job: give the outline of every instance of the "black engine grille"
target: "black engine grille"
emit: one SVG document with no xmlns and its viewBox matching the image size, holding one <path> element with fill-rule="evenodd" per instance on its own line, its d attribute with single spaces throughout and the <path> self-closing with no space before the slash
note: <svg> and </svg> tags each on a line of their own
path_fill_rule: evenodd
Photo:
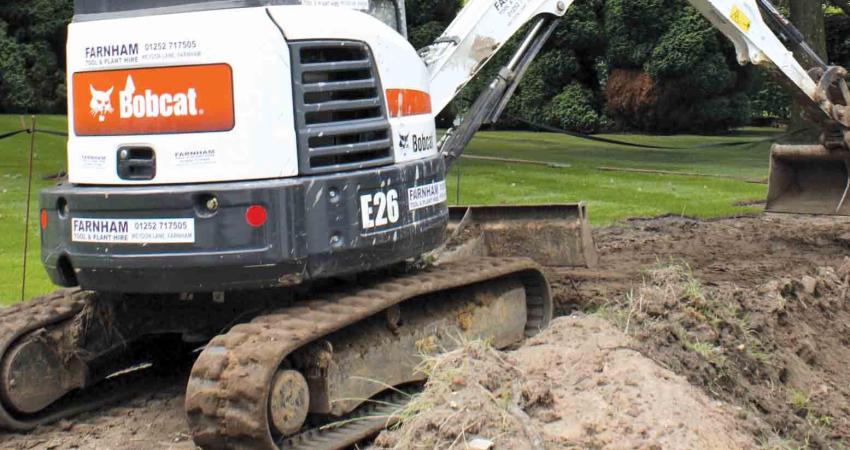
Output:
<svg viewBox="0 0 850 450">
<path fill-rule="evenodd" d="M 323 40 L 319 41 L 290 41 L 292 60 L 293 92 L 299 152 L 299 168 L 301 174 L 311 174 L 333 172 L 392 164 L 392 138 L 384 101 L 383 92 L 369 47 L 360 41 Z"/>
</svg>

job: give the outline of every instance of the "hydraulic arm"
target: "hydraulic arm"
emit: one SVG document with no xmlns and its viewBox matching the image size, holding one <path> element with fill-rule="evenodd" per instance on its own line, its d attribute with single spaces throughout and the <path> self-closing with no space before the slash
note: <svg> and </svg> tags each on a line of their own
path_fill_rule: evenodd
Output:
<svg viewBox="0 0 850 450">
<path fill-rule="evenodd" d="M 850 151 L 850 118 L 847 113 L 850 95 L 845 79 L 847 72 L 844 67 L 830 66 L 811 49 L 800 32 L 767 0 L 689 0 L 707 19 L 733 42 L 740 64 L 751 63 L 768 67 L 790 89 L 794 99 L 802 106 L 808 119 L 819 126 L 821 134 L 820 142 L 814 145 L 774 145 L 771 154 L 771 169 L 767 207 L 768 211 L 825 214 L 850 214 L 850 208 L 846 203 L 850 182 Z M 798 57 L 808 61 L 809 68 L 803 65 Z M 791 50 L 797 51 L 797 57 Z"/>
<path fill-rule="evenodd" d="M 847 72 L 844 68 L 828 65 L 813 51 L 799 31 L 767 0 L 688 0 L 697 9 L 734 44 L 739 63 L 766 66 L 773 71 L 777 71 L 796 88 L 795 97 L 807 110 L 808 118 L 827 128 L 841 126 L 846 131 L 850 124 L 847 120 L 848 89 L 843 80 Z M 791 50 L 798 50 L 814 66 L 805 68 Z M 787 46 L 780 39 L 782 35 Z M 769 25 L 778 32 L 779 37 Z"/>
<path fill-rule="evenodd" d="M 773 148 L 768 210 L 783 212 L 850 214 L 850 207 L 845 205 L 850 187 L 848 168 L 850 161 L 850 92 L 845 81 L 847 71 L 843 67 L 827 65 L 809 46 L 800 32 L 767 0 L 687 0 L 734 44 L 739 63 L 765 66 L 791 93 L 793 97 L 803 108 L 808 119 L 820 127 L 821 137 L 819 144 L 799 146 L 778 145 Z M 442 35 L 431 45 L 419 52 L 427 66 L 431 81 L 432 104 L 435 112 L 442 110 L 505 42 L 527 22 L 538 19 L 509 62 L 480 94 L 460 123 L 443 138 L 440 149 L 449 164 L 456 160 L 480 126 L 497 120 L 527 68 L 557 25 L 556 16 L 562 16 L 572 4 L 571 0 L 552 0 L 521 2 L 514 0 L 471 0 Z"/>
</svg>

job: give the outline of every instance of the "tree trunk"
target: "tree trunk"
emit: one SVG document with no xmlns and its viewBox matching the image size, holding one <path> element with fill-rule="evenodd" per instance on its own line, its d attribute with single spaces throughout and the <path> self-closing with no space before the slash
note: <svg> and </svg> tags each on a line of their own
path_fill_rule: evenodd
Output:
<svg viewBox="0 0 850 450">
<path fill-rule="evenodd" d="M 790 19 L 801 32 L 810 46 L 823 60 L 827 61 L 826 41 L 824 11 L 821 0 L 790 0 Z M 801 117 L 802 109 L 796 102 L 792 101 L 791 108 L 791 130 L 797 130 L 805 128 L 815 128 L 812 124 Z M 814 64 L 802 55 L 797 54 L 804 67 L 810 69 Z M 814 137 L 820 134 L 816 131 Z M 809 140 L 813 135 L 808 135 Z"/>
</svg>

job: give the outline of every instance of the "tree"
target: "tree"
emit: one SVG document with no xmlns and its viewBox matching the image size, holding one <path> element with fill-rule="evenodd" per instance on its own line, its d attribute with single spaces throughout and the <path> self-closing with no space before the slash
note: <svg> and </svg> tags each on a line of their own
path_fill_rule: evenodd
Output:
<svg viewBox="0 0 850 450">
<path fill-rule="evenodd" d="M 825 19 L 823 2 L 811 0 L 789 0 L 790 19 L 805 37 L 810 46 L 823 60 L 827 62 Z M 791 130 L 797 130 L 814 127 L 802 117 L 802 109 L 797 103 L 792 101 L 791 106 Z M 805 61 L 806 57 L 798 52 L 797 57 L 806 62 L 811 67 L 815 66 L 812 61 Z M 804 139 L 809 137 L 800 137 Z"/>
<path fill-rule="evenodd" d="M 73 10 L 73 0 L 8 0 L 0 6 L 0 112 L 62 112 L 65 108 L 65 55 L 66 25 L 70 21 Z"/>
<path fill-rule="evenodd" d="M 696 10 L 679 0 L 606 0 L 605 23 L 608 46 L 607 56 L 610 75 L 605 92 L 609 114 L 621 127 L 656 132 L 677 132 L 681 131 L 712 132 L 743 125 L 749 122 L 750 111 L 747 93 L 751 79 L 750 69 L 738 66 L 732 46 Z"/>
</svg>

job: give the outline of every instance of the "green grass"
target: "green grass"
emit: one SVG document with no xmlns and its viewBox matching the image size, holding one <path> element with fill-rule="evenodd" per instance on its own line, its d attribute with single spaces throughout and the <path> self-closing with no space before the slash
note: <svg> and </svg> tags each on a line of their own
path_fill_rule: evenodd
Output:
<svg viewBox="0 0 850 450">
<path fill-rule="evenodd" d="M 717 147 L 687 150 L 647 150 L 594 142 L 557 134 L 521 132 L 481 132 L 473 141 L 467 153 L 472 154 L 566 163 L 570 168 L 555 168 L 523 164 L 513 164 L 464 159 L 460 166 L 462 173 L 460 200 L 463 204 L 534 203 L 587 201 L 593 225 L 604 225 L 629 217 L 668 214 L 709 217 L 756 212 L 755 208 L 735 206 L 736 202 L 765 198 L 766 186 L 727 179 L 597 171 L 598 166 L 608 166 L 690 172 L 746 179 L 763 179 L 767 176 L 769 144 L 764 143 L 749 147 Z M 22 134 L 0 142 L 0 250 L 0 304 L 14 303 L 20 296 L 27 163 L 30 135 Z M 42 177 L 65 169 L 65 138 L 39 134 L 36 141 L 28 259 L 27 297 L 48 292 L 53 289 L 40 263 L 38 219 L 38 190 L 51 184 Z M 747 129 L 723 137 L 683 135 L 673 136 L 614 135 L 608 137 L 640 143 L 681 147 L 742 140 L 757 140 L 777 134 L 778 130 Z M 66 122 L 63 116 L 38 116 L 38 126 L 43 129 L 66 130 Z M 0 116 L 0 133 L 21 128 L 19 116 Z M 456 166 L 449 180 L 450 201 L 456 200 Z"/>
<path fill-rule="evenodd" d="M 28 160 L 30 141 L 30 135 L 25 133 L 0 141 L 0 225 L 0 304 L 13 303 L 20 299 L 22 272 Z M 38 196 L 39 190 L 52 184 L 53 180 L 42 180 L 45 175 L 55 174 L 65 169 L 65 138 L 44 134 L 38 134 L 35 141 L 33 187 L 29 232 L 26 297 L 45 293 L 54 289 L 40 263 L 40 250 Z M 38 116 L 37 128 L 64 131 L 67 127 L 65 116 Z M 20 117 L 0 115 L 0 133 L 22 128 Z"/>
<path fill-rule="evenodd" d="M 570 165 L 565 168 L 475 160 L 462 160 L 460 166 L 453 168 L 449 178 L 450 202 L 464 204 L 494 204 L 567 202 L 584 201 L 588 203 L 591 223 L 599 227 L 630 217 L 672 214 L 705 218 L 757 212 L 757 207 L 735 205 L 741 202 L 764 199 L 767 185 L 752 183 L 745 180 L 765 180 L 768 174 L 769 142 L 745 146 L 727 146 L 682 150 L 642 149 L 590 141 L 559 134 L 523 132 L 480 132 L 471 144 L 467 154 L 552 162 Z M 614 139 L 645 144 L 682 147 L 747 140 L 758 141 L 781 132 L 773 129 L 745 129 L 733 134 L 722 136 L 677 135 L 673 136 L 615 135 L 606 136 Z M 600 166 L 695 173 L 727 178 L 599 171 Z M 457 170 L 462 174 L 459 201 L 457 195 Z"/>
</svg>

